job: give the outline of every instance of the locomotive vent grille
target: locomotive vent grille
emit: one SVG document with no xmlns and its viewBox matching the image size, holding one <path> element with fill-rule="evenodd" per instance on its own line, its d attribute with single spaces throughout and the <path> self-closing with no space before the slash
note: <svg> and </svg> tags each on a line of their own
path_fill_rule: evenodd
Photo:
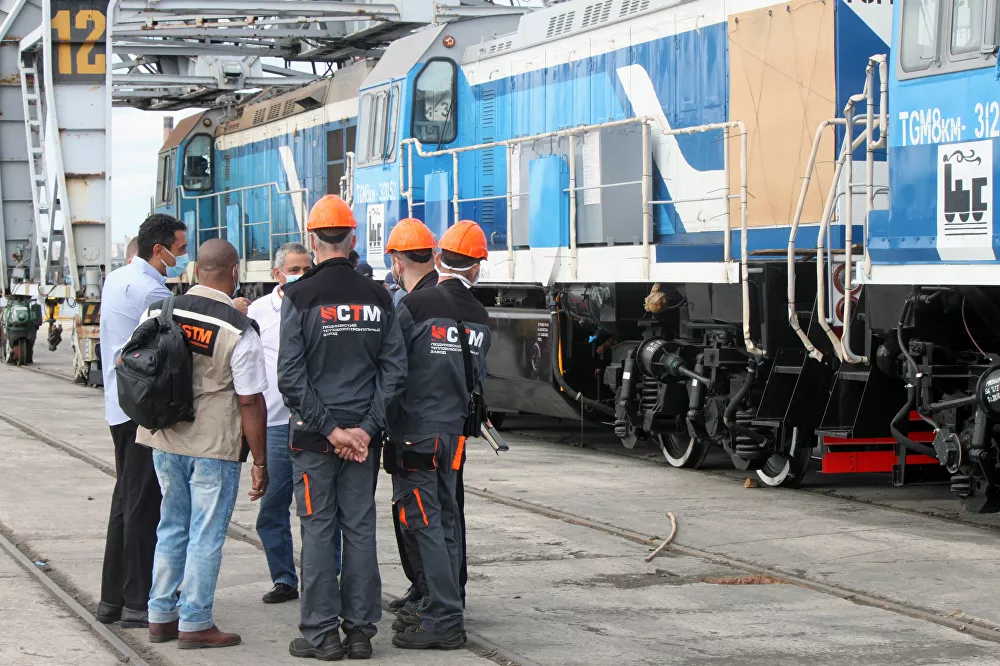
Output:
<svg viewBox="0 0 1000 666">
<path fill-rule="evenodd" d="M 575 10 L 561 13 L 550 17 L 548 23 L 546 33 L 546 38 L 551 38 L 572 31 L 576 13 Z"/>
<path fill-rule="evenodd" d="M 618 17 L 623 17 L 643 11 L 645 11 L 650 6 L 650 0 L 623 0 Z"/>
<path fill-rule="evenodd" d="M 223 176 L 224 180 L 228 181 L 231 179 L 232 165 L 232 154 L 227 153 L 224 158 L 224 163 Z"/>
<path fill-rule="evenodd" d="M 289 100 L 285 102 L 284 107 L 282 114 L 284 116 L 292 114 L 296 112 L 296 100 Z"/>
<path fill-rule="evenodd" d="M 265 118 L 265 114 L 266 110 L 264 107 L 260 107 L 254 112 L 252 122 L 253 125 L 257 125 L 263 122 Z"/>
<path fill-rule="evenodd" d="M 496 42 L 491 45 L 488 50 L 488 54 L 492 54 L 509 50 L 512 46 L 512 40 L 507 40 L 503 42 Z"/>
<path fill-rule="evenodd" d="M 587 6 L 584 11 L 581 27 L 585 28 L 606 22 L 610 19 L 612 0 L 603 0 L 602 2 L 598 2 Z"/>
<path fill-rule="evenodd" d="M 267 117 L 268 121 L 272 121 L 278 119 L 282 112 L 282 105 L 279 101 L 278 103 L 272 104 L 269 108 L 268 116 Z"/>
<path fill-rule="evenodd" d="M 482 132 L 481 141 L 487 143 L 495 140 L 497 119 L 496 111 L 497 89 L 493 86 L 486 86 L 482 90 L 480 127 Z M 492 196 L 496 194 L 496 190 L 493 180 L 496 173 L 496 159 L 497 149 L 481 151 L 481 173 L 483 177 L 481 192 L 481 196 Z M 480 203 L 479 212 L 480 222 L 489 228 L 495 224 L 497 200 L 487 200 Z"/>
</svg>

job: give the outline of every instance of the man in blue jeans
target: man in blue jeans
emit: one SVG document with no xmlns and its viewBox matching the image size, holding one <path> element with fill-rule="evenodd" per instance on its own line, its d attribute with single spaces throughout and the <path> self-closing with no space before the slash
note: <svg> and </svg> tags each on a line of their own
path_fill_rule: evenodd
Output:
<svg viewBox="0 0 1000 666">
<path fill-rule="evenodd" d="M 288 443 L 289 433 L 289 412 L 277 387 L 277 361 L 280 336 L 280 315 L 284 286 L 299 279 L 312 265 L 307 249 L 301 243 L 285 243 L 275 254 L 272 275 L 277 283 L 272 292 L 254 301 L 249 307 L 248 316 L 258 324 L 263 345 L 268 384 L 268 388 L 264 395 L 267 406 L 267 462 L 269 473 L 269 484 L 260 506 L 256 525 L 256 529 L 263 545 L 273 587 L 262 599 L 263 603 L 274 604 L 299 598 L 298 583 L 293 556 L 293 546 L 290 525 L 290 507 L 293 495 L 292 468 Z M 337 558 L 339 562 L 339 538 Z"/>
<path fill-rule="evenodd" d="M 152 433 L 140 428 L 137 441 L 153 448 L 153 462 L 163 495 L 153 565 L 153 578 L 148 605 L 150 642 L 164 642 L 176 639 L 181 649 L 225 647 L 241 643 L 240 635 L 219 631 L 213 620 L 214 599 L 225 539 L 238 491 L 244 440 L 253 455 L 250 500 L 260 499 L 267 485 L 265 430 L 266 412 L 263 393 L 267 386 L 261 342 L 254 323 L 234 307 L 231 296 L 239 285 L 238 256 L 234 247 L 225 240 L 211 239 L 200 246 L 197 257 L 197 284 L 184 295 L 173 298 L 173 318 L 184 332 L 191 354 L 195 420 L 180 422 Z M 145 317 L 159 316 L 162 302 L 151 305 Z"/>
</svg>

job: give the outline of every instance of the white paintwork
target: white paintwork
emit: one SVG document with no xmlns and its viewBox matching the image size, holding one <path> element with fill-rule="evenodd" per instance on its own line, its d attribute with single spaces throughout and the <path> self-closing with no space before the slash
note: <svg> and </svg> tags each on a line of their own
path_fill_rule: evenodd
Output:
<svg viewBox="0 0 1000 666">
<path fill-rule="evenodd" d="M 283 168 L 286 175 L 288 190 L 300 190 L 301 186 L 299 177 L 295 163 L 293 154 L 290 146 L 284 145 L 279 147 L 279 153 Z M 295 192 L 289 195 L 291 199 L 293 211 L 296 221 L 297 226 L 300 231 L 305 229 L 303 192 Z M 269 211 L 273 223 L 273 217 L 274 211 Z"/>
<path fill-rule="evenodd" d="M 933 264 L 873 265 L 870 274 L 866 276 L 861 270 L 861 277 L 864 284 L 903 285 L 959 285 L 1000 286 L 1000 264 L 973 264 L 935 263 Z"/>
<path fill-rule="evenodd" d="M 727 213 L 727 203 L 724 197 L 728 187 L 726 169 L 701 171 L 692 167 L 683 154 L 675 135 L 665 134 L 672 129 L 647 71 L 641 65 L 630 65 L 617 69 L 617 75 L 636 116 L 646 116 L 655 119 L 659 130 L 651 133 L 653 158 L 667 186 L 672 200 L 685 200 L 710 197 L 721 197 L 713 200 L 681 202 L 673 204 L 688 233 L 724 229 L 724 217 Z"/>
<path fill-rule="evenodd" d="M 254 143 L 267 139 L 293 133 L 302 130 L 355 117 L 358 112 L 358 101 L 356 97 L 346 100 L 341 100 L 306 113 L 297 114 L 286 118 L 230 134 L 223 135 L 216 139 L 216 149 L 225 150 Z"/>
</svg>

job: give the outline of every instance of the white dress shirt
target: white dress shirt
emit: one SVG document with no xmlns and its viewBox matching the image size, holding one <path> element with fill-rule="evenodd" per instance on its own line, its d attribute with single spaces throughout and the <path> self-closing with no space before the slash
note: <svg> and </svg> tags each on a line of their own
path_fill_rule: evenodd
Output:
<svg viewBox="0 0 1000 666">
<path fill-rule="evenodd" d="M 268 387 L 264 394 L 268 412 L 268 426 L 288 425 L 290 414 L 278 389 L 277 370 L 277 363 L 280 338 L 280 315 L 282 299 L 280 292 L 280 286 L 276 285 L 272 292 L 254 301 L 249 307 L 248 316 L 258 323 L 263 350 Z"/>
<path fill-rule="evenodd" d="M 111 272 L 106 278 L 101 297 L 100 330 L 101 358 L 104 389 L 106 420 L 112 427 L 131 420 L 119 407 L 115 368 L 115 357 L 130 337 L 147 308 L 153 303 L 169 297 L 171 293 L 165 286 L 166 278 L 141 257 L 136 256 L 130 263 Z"/>
</svg>

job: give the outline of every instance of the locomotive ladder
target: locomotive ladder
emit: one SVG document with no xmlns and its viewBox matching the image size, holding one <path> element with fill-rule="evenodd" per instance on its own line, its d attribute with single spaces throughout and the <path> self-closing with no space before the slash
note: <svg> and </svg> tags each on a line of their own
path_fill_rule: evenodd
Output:
<svg viewBox="0 0 1000 666">
<path fill-rule="evenodd" d="M 824 357 L 801 327 L 796 309 L 795 278 L 796 239 L 809 187 L 815 168 L 818 150 L 826 130 L 832 127 L 844 127 L 844 135 L 832 180 L 827 193 L 817 236 L 816 259 L 817 285 L 817 322 L 830 341 L 835 354 L 842 362 L 852 364 L 867 364 L 869 359 L 852 351 L 850 344 L 853 299 L 851 298 L 854 256 L 853 235 L 853 197 L 860 192 L 865 195 L 865 208 L 862 258 L 865 270 L 870 272 L 870 260 L 866 247 L 868 219 L 874 207 L 874 198 L 877 192 L 874 180 L 874 152 L 887 146 L 888 129 L 887 122 L 888 94 L 887 57 L 881 54 L 869 57 L 863 91 L 848 98 L 842 116 L 822 121 L 816 131 L 791 226 L 787 251 L 787 298 L 789 323 L 800 339 L 808 354 L 819 361 Z M 837 202 L 842 195 L 844 199 L 844 257 L 843 288 L 844 294 L 843 327 L 839 337 L 829 324 L 826 308 L 827 289 L 826 280 L 832 257 L 826 254 L 826 237 L 832 223 Z M 860 190 L 856 192 L 853 171 L 854 151 L 864 145 L 866 149 L 865 178 Z M 862 102 L 866 105 L 864 115 L 855 115 L 855 107 Z M 876 107 L 875 75 L 879 84 Z M 853 132 L 856 126 L 864 129 L 855 137 Z"/>
</svg>

